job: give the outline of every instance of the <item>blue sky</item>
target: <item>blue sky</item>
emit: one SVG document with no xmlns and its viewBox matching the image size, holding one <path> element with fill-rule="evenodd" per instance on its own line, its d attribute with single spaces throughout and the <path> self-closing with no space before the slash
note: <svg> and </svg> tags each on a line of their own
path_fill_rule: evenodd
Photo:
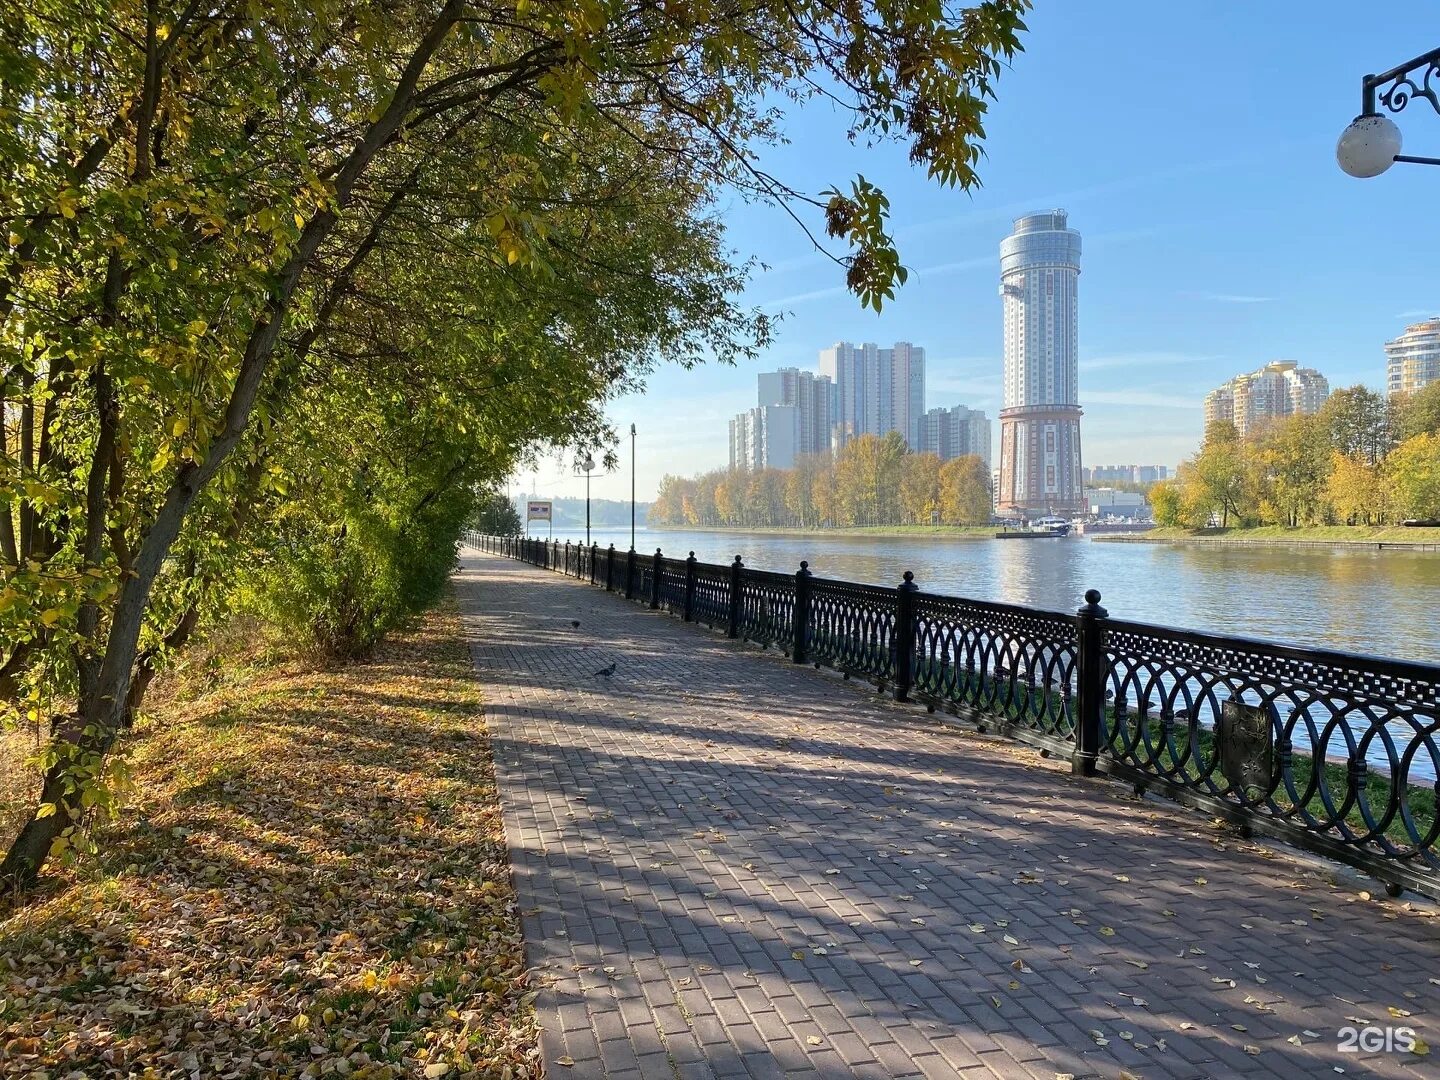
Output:
<svg viewBox="0 0 1440 1080">
<path fill-rule="evenodd" d="M 1087 464 L 1178 463 L 1200 439 L 1202 394 L 1221 380 L 1276 358 L 1319 367 L 1335 386 L 1384 383 L 1383 343 L 1411 321 L 1440 311 L 1434 260 L 1440 167 L 1399 164 L 1377 179 L 1355 180 L 1340 172 L 1333 159 L 1337 135 L 1359 110 L 1361 78 L 1440 45 L 1440 22 L 1433 4 L 1375 5 L 1338 0 L 1085 0 L 1038 0 L 1022 54 L 1003 76 L 989 118 L 982 188 L 970 193 L 940 187 L 909 166 L 902 146 L 868 150 L 846 143 L 844 119 L 818 103 L 789 116 L 789 145 L 766 152 L 765 166 L 797 187 L 816 193 L 862 172 L 891 197 L 893 225 L 911 280 L 878 316 L 844 291 L 842 275 L 780 211 L 733 201 L 722 205 L 733 247 L 770 265 L 756 274 L 745 299 L 785 315 L 768 355 L 750 366 L 658 371 L 645 394 L 617 399 L 608 410 L 618 430 L 639 429 L 638 489 L 644 501 L 665 472 L 688 474 L 726 464 L 728 417 L 755 403 L 756 373 L 786 365 L 815 368 L 818 350 L 838 340 L 911 341 L 927 349 L 927 407 L 960 403 L 998 413 L 1002 357 L 997 248 L 1015 215 L 1063 207 L 1084 239 L 1079 314 L 1083 456 Z M 1397 117 L 1408 153 L 1440 157 L 1440 118 L 1421 100 Z M 585 484 L 554 459 L 519 479 L 556 495 L 583 495 Z M 629 499 L 630 459 L 627 437 L 617 473 L 594 479 L 594 496 Z"/>
</svg>

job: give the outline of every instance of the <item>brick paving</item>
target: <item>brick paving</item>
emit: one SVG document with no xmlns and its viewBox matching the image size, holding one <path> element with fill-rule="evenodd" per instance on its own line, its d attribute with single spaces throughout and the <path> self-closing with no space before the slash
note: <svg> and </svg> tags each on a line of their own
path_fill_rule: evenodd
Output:
<svg viewBox="0 0 1440 1080">
<path fill-rule="evenodd" d="M 867 690 L 530 566 L 467 551 L 455 583 L 485 693 L 505 820 L 540 1010 L 548 1075 L 609 1078 L 840 1077 L 1181 1077 L 1440 1076 L 1440 921 L 1433 905 L 1392 901 L 1362 878 L 1221 832 L 1204 818 L 1105 781 L 1081 780 L 1030 750 L 963 731 Z M 1336 1040 L 1342 1027 L 1412 1027 L 1434 1053 L 1340 1053 Z M 612 679 L 591 674 L 615 662 Z"/>
</svg>

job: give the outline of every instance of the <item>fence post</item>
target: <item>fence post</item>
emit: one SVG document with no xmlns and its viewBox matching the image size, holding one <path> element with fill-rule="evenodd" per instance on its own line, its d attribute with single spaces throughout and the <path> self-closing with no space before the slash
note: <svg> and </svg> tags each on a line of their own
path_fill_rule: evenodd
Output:
<svg viewBox="0 0 1440 1080">
<path fill-rule="evenodd" d="M 1101 746 L 1101 735 L 1104 706 L 1104 663 L 1100 623 L 1109 613 L 1100 605 L 1101 593 L 1092 589 L 1085 593 L 1085 605 L 1078 609 L 1078 635 L 1076 717 L 1076 743 L 1072 761 L 1072 773 L 1092 777 L 1096 771 L 1096 762 Z"/>
<path fill-rule="evenodd" d="M 567 539 L 565 542 L 563 572 L 568 577 L 571 572 L 570 568 L 571 550 L 571 542 Z"/>
<path fill-rule="evenodd" d="M 693 621 L 696 586 L 696 570 L 697 562 L 694 551 L 690 551 L 686 563 L 686 573 L 682 616 L 684 621 L 688 622 Z"/>
<path fill-rule="evenodd" d="M 597 584 L 597 575 L 596 562 L 598 555 L 598 544 L 592 543 L 590 552 L 589 569 L 589 576 L 592 586 Z"/>
<path fill-rule="evenodd" d="M 742 592 L 743 584 L 742 578 L 744 566 L 741 556 L 737 554 L 731 567 L 729 607 L 728 636 L 733 639 L 738 637 L 741 623 L 742 605 L 743 596 Z"/>
<path fill-rule="evenodd" d="M 914 676 L 915 641 L 914 595 L 918 590 L 912 571 L 904 571 L 902 583 L 897 587 L 897 604 L 895 626 L 894 700 L 903 702 L 908 700 Z"/>
<path fill-rule="evenodd" d="M 615 550 L 614 544 L 612 542 L 608 547 L 608 552 L 606 566 L 605 585 L 606 591 L 613 591 L 613 569 Z"/>
<path fill-rule="evenodd" d="M 627 558 L 625 589 L 625 596 L 626 600 L 634 599 L 637 564 L 637 554 L 633 547 L 628 551 Z"/>
<path fill-rule="evenodd" d="M 649 605 L 652 610 L 657 610 L 660 605 L 663 569 L 663 557 L 661 549 L 657 547 L 653 560 L 653 565 L 650 601 Z"/>
<path fill-rule="evenodd" d="M 803 664 L 808 661 L 808 637 L 810 621 L 810 583 L 812 575 L 808 568 L 808 561 L 802 561 L 795 577 L 795 593 L 793 623 L 793 649 L 792 658 L 794 663 Z"/>
</svg>

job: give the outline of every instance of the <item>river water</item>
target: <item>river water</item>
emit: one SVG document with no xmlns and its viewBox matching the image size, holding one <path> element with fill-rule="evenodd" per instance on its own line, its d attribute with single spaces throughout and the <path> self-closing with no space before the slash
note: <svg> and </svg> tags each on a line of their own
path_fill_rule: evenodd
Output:
<svg viewBox="0 0 1440 1080">
<path fill-rule="evenodd" d="M 1111 617 L 1417 661 L 1440 663 L 1440 553 L 1267 546 L 1103 542 L 1082 537 L 1031 540 L 955 539 L 920 536 L 795 536 L 639 529 L 635 540 L 638 551 L 684 558 L 692 549 L 701 561 L 729 564 L 738 553 L 751 568 L 793 572 L 804 558 L 817 576 L 894 586 L 908 569 L 924 591 L 1071 612 L 1082 603 L 1085 589 L 1099 589 Z M 595 543 L 629 549 L 629 528 L 591 530 Z M 556 531 L 555 538 L 584 542 L 582 531 Z"/>
</svg>

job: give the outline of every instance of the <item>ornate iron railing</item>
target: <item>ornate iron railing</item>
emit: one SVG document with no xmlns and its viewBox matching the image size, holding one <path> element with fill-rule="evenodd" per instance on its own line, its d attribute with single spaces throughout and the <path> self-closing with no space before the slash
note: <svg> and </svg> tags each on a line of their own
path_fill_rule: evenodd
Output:
<svg viewBox="0 0 1440 1080">
<path fill-rule="evenodd" d="M 784 649 L 795 662 L 828 666 L 923 704 L 1071 759 L 1076 772 L 1107 774 L 1225 819 L 1243 831 L 1269 835 L 1361 868 L 1384 881 L 1393 894 L 1405 887 L 1440 896 L 1440 666 L 1337 653 L 1110 619 L 1093 590 L 1075 615 L 918 592 L 910 573 L 896 589 L 812 577 L 806 564 L 794 575 L 747 569 L 738 555 L 728 567 L 599 547 L 467 534 L 480 549 L 553 569 L 735 637 Z"/>
<path fill-rule="evenodd" d="M 873 681 L 882 688 L 894 683 L 899 609 L 897 590 L 828 579 L 812 579 L 808 587 L 808 659 L 816 664 L 835 668 L 849 677 L 857 675 Z"/>
<path fill-rule="evenodd" d="M 1013 606 L 921 593 L 915 597 L 915 635 L 914 696 L 932 706 L 967 715 L 981 723 L 1053 749 L 1068 751 L 1075 741 L 1074 701 L 1076 692 L 1076 618 Z"/>
</svg>

